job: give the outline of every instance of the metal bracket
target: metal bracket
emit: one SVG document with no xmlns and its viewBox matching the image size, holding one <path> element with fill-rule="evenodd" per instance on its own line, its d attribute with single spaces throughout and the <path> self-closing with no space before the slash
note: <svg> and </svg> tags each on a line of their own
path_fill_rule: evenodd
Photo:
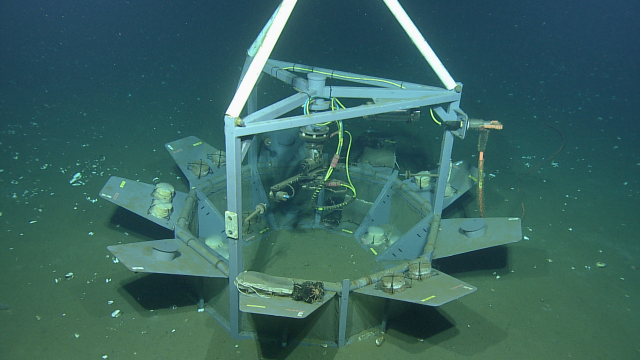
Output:
<svg viewBox="0 0 640 360">
<path fill-rule="evenodd" d="M 238 239 L 239 235 L 238 226 L 238 214 L 230 211 L 225 211 L 225 228 L 227 236 L 234 239 Z"/>
</svg>

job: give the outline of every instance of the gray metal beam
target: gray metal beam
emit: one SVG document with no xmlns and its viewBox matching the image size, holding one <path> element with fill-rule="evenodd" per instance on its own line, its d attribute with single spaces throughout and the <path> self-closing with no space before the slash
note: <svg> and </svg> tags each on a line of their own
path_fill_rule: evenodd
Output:
<svg viewBox="0 0 640 360">
<path fill-rule="evenodd" d="M 252 123 L 258 123 L 267 120 L 271 120 L 302 106 L 312 94 L 298 93 L 293 95 L 264 108 L 251 113 L 243 118 L 244 125 L 248 125 Z M 272 131 L 271 129 L 266 131 Z"/>
<path fill-rule="evenodd" d="M 339 327 L 338 336 L 338 347 L 343 347 L 346 343 L 346 333 L 348 314 L 348 307 L 350 288 L 350 279 L 346 279 L 342 281 L 342 288 L 339 301 L 340 307 Z"/>
<path fill-rule="evenodd" d="M 451 170 L 450 168 L 452 151 L 454 140 L 454 135 L 449 131 L 445 131 L 443 137 L 440 160 L 438 176 L 435 187 L 433 210 L 435 214 L 441 215 L 444 207 L 445 192 L 449 176 Z"/>
<path fill-rule="evenodd" d="M 272 66 L 269 71 L 270 73 L 274 73 L 274 69 L 279 68 L 283 70 L 287 70 L 304 73 L 315 73 L 324 75 L 328 78 L 335 79 L 374 86 L 378 86 L 386 88 L 402 88 L 406 89 L 415 88 L 427 88 L 438 89 L 446 91 L 446 89 L 442 88 L 408 82 L 399 80 L 383 78 L 367 75 L 343 71 L 325 68 L 302 64 L 271 59 L 268 59 L 267 64 Z"/>
<path fill-rule="evenodd" d="M 452 102 L 460 99 L 460 94 L 453 91 L 449 91 L 445 89 L 431 88 L 433 89 L 409 89 L 387 88 L 361 87 L 335 86 L 326 86 L 323 91 L 322 95 L 328 97 L 341 97 L 352 98 L 375 99 L 405 99 L 429 97 L 429 96 L 438 97 L 438 104 L 445 102 Z"/>
<path fill-rule="evenodd" d="M 241 313 L 239 309 L 239 293 L 236 291 L 234 282 L 239 273 L 243 271 L 242 242 L 242 193 L 241 164 L 242 160 L 241 139 L 234 134 L 235 124 L 235 119 L 225 115 L 225 130 L 227 185 L 227 211 L 232 213 L 239 214 L 235 220 L 235 225 L 237 229 L 237 238 L 227 237 L 229 244 L 229 282 L 230 306 L 229 310 L 230 316 L 230 333 L 235 338 L 240 338 L 241 322 Z"/>
<path fill-rule="evenodd" d="M 297 127 L 302 127 L 308 125 L 343 120 L 411 108 L 416 108 L 451 101 L 450 94 L 446 96 L 430 96 L 401 100 L 391 100 L 373 104 L 367 104 L 356 107 L 332 111 L 322 112 L 305 115 L 294 116 L 286 118 L 269 120 L 256 123 L 245 123 L 245 126 L 234 129 L 234 136 L 245 136 Z"/>
</svg>

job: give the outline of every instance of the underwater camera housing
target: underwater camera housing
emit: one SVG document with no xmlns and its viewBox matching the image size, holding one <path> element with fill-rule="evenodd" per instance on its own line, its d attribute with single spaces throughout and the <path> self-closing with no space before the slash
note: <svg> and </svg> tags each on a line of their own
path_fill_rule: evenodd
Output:
<svg viewBox="0 0 640 360">
<path fill-rule="evenodd" d="M 338 346 L 357 340 L 364 331 L 385 331 L 389 308 L 409 303 L 436 307 L 474 292 L 477 288 L 432 267 L 433 260 L 484 248 L 518 241 L 522 238 L 520 218 L 442 219 L 443 210 L 475 185 L 479 171 L 468 162 L 451 160 L 454 138 L 465 138 L 469 117 L 459 108 L 462 86 L 451 78 L 397 1 L 384 1 L 442 80 L 444 88 L 270 59 L 271 51 L 296 2 L 284 0 L 250 50 L 240 84 L 225 116 L 225 150 L 216 149 L 193 135 L 164 145 L 189 182 L 189 193 L 177 191 L 168 185 L 156 186 L 118 177 L 109 178 L 99 196 L 174 232 L 174 238 L 107 247 L 130 271 L 191 276 L 199 297 L 200 308 L 215 318 L 236 339 L 271 337 L 275 339 L 294 338 L 305 343 Z M 428 108 L 444 122 L 459 122 L 455 129 L 442 126 L 442 143 L 438 167 L 401 178 L 391 161 L 377 163 L 347 160 L 352 139 L 345 126 L 354 119 L 380 121 L 389 114 L 415 117 L 420 108 Z M 256 88 L 260 74 L 268 75 L 291 87 L 293 94 L 258 110 Z M 344 107 L 340 99 L 360 99 L 361 105 Z M 157 210 L 152 209 L 155 193 L 165 197 Z"/>
</svg>

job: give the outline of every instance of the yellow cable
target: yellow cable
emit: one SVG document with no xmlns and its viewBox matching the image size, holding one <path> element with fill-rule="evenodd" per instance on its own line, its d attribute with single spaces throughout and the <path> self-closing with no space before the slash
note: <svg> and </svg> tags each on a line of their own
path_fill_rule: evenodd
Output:
<svg viewBox="0 0 640 360">
<path fill-rule="evenodd" d="M 345 166 L 347 178 L 350 185 L 344 184 L 340 184 L 353 192 L 353 198 L 357 197 L 356 196 L 356 190 L 350 178 L 349 169 L 349 160 L 350 152 L 353 140 L 352 134 L 348 131 L 344 131 L 342 121 L 336 121 L 338 128 L 338 145 L 336 151 L 336 155 L 340 156 L 341 149 L 344 144 L 344 133 L 346 132 L 349 136 L 349 143 L 347 151 L 346 162 Z M 339 108 L 346 108 L 337 98 L 331 98 L 331 107 L 333 111 Z M 324 182 L 328 181 L 328 180 L 332 174 L 334 168 L 330 165 L 329 167 L 323 181 Z M 317 190 L 312 199 L 316 197 L 318 192 L 320 191 L 322 187 L 317 189 Z M 331 123 L 329 122 L 322 124 L 317 125 L 326 125 Z M 308 106 L 309 102 L 307 102 L 307 112 L 308 110 Z"/>
<path fill-rule="evenodd" d="M 350 184 L 339 184 L 344 187 L 352 191 L 353 195 L 352 199 L 339 204 L 327 207 L 316 207 L 317 210 L 323 211 L 327 209 L 339 208 L 346 205 L 355 199 L 357 195 L 355 187 L 352 182 L 350 178 L 349 169 L 349 162 L 350 151 L 352 144 L 352 134 L 347 131 L 343 131 L 349 135 L 350 139 L 347 151 L 346 162 L 345 166 L 347 178 Z M 333 169 L 334 168 L 330 167 L 326 177 L 324 181 L 326 182 L 331 174 Z M 312 198 L 315 198 L 323 186 L 317 189 Z"/>
<path fill-rule="evenodd" d="M 350 151 L 352 144 L 352 139 L 353 141 L 352 134 L 348 131 L 344 131 L 349 135 L 350 139 L 347 151 L 345 166 L 347 178 L 351 187 L 352 192 L 353 190 L 354 199 L 356 196 L 356 192 L 355 187 L 354 187 L 350 178 L 349 169 L 349 161 Z"/>
<path fill-rule="evenodd" d="M 336 150 L 336 155 L 339 157 L 341 150 L 341 149 L 343 142 L 343 136 L 342 121 L 336 121 L 336 122 L 338 126 L 338 134 L 339 138 L 338 142 L 338 146 Z M 331 166 L 330 165 L 324 178 L 325 183 L 328 180 L 331 175 L 333 171 L 333 167 Z"/>
<path fill-rule="evenodd" d="M 441 125 L 441 121 L 440 123 L 435 117 L 433 113 L 433 111 L 431 107 L 430 109 L 430 113 L 433 120 L 436 124 Z"/>
</svg>

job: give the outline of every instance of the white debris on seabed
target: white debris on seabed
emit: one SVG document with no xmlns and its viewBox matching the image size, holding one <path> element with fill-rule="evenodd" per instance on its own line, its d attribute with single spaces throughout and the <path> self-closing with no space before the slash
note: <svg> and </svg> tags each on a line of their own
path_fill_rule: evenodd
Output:
<svg viewBox="0 0 640 360">
<path fill-rule="evenodd" d="M 50 184 L 55 183 L 48 179 L 47 180 L 38 178 L 39 171 L 47 172 L 57 168 L 66 179 L 71 186 L 82 186 L 92 181 L 94 177 L 103 177 L 108 176 L 118 171 L 118 167 L 108 167 L 104 165 L 107 157 L 101 156 L 95 159 L 87 160 L 78 160 L 73 164 L 64 167 L 50 162 L 43 163 L 43 159 L 38 157 L 21 154 L 13 151 L 12 156 L 14 159 L 23 161 L 25 166 L 32 166 L 32 169 L 27 169 L 24 174 L 17 174 L 7 169 L 0 169 L 0 172 L 7 172 L 13 179 L 7 180 L 13 185 L 9 197 L 19 203 L 24 204 L 28 204 L 30 198 L 42 194 L 47 194 L 51 196 L 55 196 L 57 192 L 52 187 L 42 188 L 40 186 L 45 183 Z M 92 203 L 98 202 L 98 198 L 90 197 L 85 193 L 85 199 Z M 69 173 L 75 174 L 73 176 L 67 177 Z M 43 212 L 42 207 L 36 211 Z"/>
<path fill-rule="evenodd" d="M 74 174 L 69 183 L 73 186 L 85 185 L 85 183 L 79 179 L 83 178 L 82 177 L 82 175 L 79 171 L 78 173 Z"/>
</svg>

